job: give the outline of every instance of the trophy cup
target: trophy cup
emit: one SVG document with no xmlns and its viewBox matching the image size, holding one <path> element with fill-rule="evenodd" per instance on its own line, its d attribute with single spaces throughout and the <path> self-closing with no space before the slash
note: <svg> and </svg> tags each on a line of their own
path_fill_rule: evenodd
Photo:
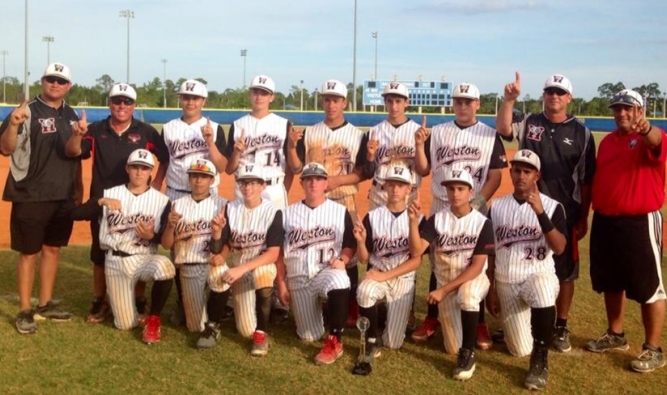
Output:
<svg viewBox="0 0 667 395">
<path fill-rule="evenodd" d="M 368 318 L 362 316 L 357 319 L 356 326 L 360 332 L 360 354 L 353 368 L 352 373 L 356 375 L 369 375 L 372 371 L 370 361 L 366 356 L 366 338 L 365 334 L 368 328 L 369 328 L 370 322 Z"/>
</svg>

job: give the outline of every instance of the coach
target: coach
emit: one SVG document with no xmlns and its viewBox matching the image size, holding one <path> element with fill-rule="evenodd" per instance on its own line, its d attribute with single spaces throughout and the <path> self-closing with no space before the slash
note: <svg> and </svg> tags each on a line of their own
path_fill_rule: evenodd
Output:
<svg viewBox="0 0 667 395">
<path fill-rule="evenodd" d="M 614 349 L 628 350 L 629 346 L 623 332 L 623 323 L 625 308 L 625 296 L 640 303 L 645 335 L 645 340 L 640 356 L 631 362 L 630 367 L 637 372 L 649 372 L 665 364 L 662 350 L 659 346 L 665 313 L 665 291 L 661 276 L 662 240 L 662 217 L 660 211 L 665 197 L 665 164 L 667 156 L 667 140 L 662 129 L 651 125 L 644 117 L 644 100 L 640 94 L 631 90 L 623 90 L 613 97 L 610 106 L 617 126 L 616 130 L 605 137 L 600 144 L 597 161 L 597 170 L 593 182 L 593 206 L 594 214 L 591 231 L 590 254 L 591 264 L 590 268 L 593 290 L 603 292 L 609 328 L 601 337 L 586 344 L 586 350 L 599 353 Z"/>
<path fill-rule="evenodd" d="M 68 66 L 54 62 L 47 67 L 41 79 L 42 93 L 30 102 L 25 102 L 11 113 L 0 125 L 0 152 L 6 156 L 11 156 L 11 164 L 2 199 L 12 202 L 10 226 L 12 250 L 18 251 L 17 277 L 20 311 L 16 318 L 16 327 L 19 333 L 28 334 L 37 332 L 36 320 L 70 321 L 72 317 L 70 313 L 61 311 L 51 302 L 59 261 L 60 247 L 68 244 L 73 224 L 68 212 L 74 205 L 75 181 L 80 168 L 80 159 L 65 156 L 65 144 L 73 132 L 84 129 L 85 120 L 80 121 L 73 109 L 63 100 L 71 86 L 71 74 Z M 31 299 L 37 254 L 42 251 L 39 273 L 40 278 L 39 303 L 36 311 L 31 310 Z"/>
</svg>

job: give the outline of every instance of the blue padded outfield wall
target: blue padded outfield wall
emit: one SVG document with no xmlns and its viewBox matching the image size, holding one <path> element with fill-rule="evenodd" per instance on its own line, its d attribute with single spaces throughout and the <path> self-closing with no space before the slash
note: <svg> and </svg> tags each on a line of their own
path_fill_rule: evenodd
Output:
<svg viewBox="0 0 667 395">
<path fill-rule="evenodd" d="M 149 123 L 156 124 L 163 124 L 181 115 L 181 109 L 135 108 L 135 117 Z M 313 125 L 323 120 L 323 112 L 315 111 L 301 112 L 297 111 L 273 111 L 278 115 L 287 118 L 296 125 Z M 344 115 L 348 121 L 356 126 L 363 127 L 368 127 L 376 125 L 386 118 L 386 113 L 349 112 Z M 247 114 L 250 110 L 205 110 L 204 115 L 209 117 L 214 121 L 224 125 L 230 124 L 235 120 Z M 612 117 L 581 117 L 590 130 L 594 131 L 609 132 L 615 129 L 615 124 Z M 88 121 L 93 122 L 105 118 L 110 114 L 107 107 L 85 107 Z M 453 114 L 442 115 L 438 114 L 426 114 L 428 127 L 453 120 Z M 491 127 L 495 127 L 495 115 L 478 115 L 478 119 Z M 667 119 L 661 118 L 648 120 L 653 124 L 667 130 Z M 13 110 L 14 106 L 0 106 L 0 116 L 3 120 Z M 421 124 L 423 114 L 409 113 L 408 116 Z M 81 108 L 75 107 L 79 113 Z"/>
</svg>

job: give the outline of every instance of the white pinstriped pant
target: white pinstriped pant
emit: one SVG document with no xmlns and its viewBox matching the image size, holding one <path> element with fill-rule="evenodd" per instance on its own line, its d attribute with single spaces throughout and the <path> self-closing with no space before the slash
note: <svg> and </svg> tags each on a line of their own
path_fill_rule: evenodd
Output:
<svg viewBox="0 0 667 395">
<path fill-rule="evenodd" d="M 208 319 L 206 311 L 206 286 L 208 282 L 210 288 L 217 292 L 224 292 L 231 286 L 219 279 L 228 269 L 227 265 L 216 266 L 212 266 L 208 264 L 184 264 L 179 266 L 180 274 L 180 280 L 182 292 L 182 301 L 188 330 L 192 332 L 200 332 L 204 330 L 204 326 Z"/>
<path fill-rule="evenodd" d="M 109 300 L 114 317 L 114 325 L 121 330 L 131 329 L 138 325 L 138 316 L 135 304 L 135 286 L 138 281 L 146 282 L 168 280 L 175 276 L 175 267 L 167 257 L 156 254 L 141 254 L 125 257 L 115 256 L 108 252 L 105 259 L 105 275 Z"/>
<path fill-rule="evenodd" d="M 484 272 L 473 279 L 461 285 L 456 292 L 453 292 L 448 295 L 438 304 L 439 318 L 442 330 L 444 347 L 447 353 L 452 354 L 457 354 L 462 345 L 462 332 L 461 311 L 479 311 L 479 303 L 486 297 L 490 284 L 488 278 Z M 439 288 L 446 285 L 438 281 L 437 287 Z"/>
<path fill-rule="evenodd" d="M 257 326 L 256 303 L 256 296 L 255 291 L 259 289 L 272 287 L 277 274 L 277 270 L 275 264 L 267 264 L 259 267 L 252 271 L 247 273 L 241 278 L 232 284 L 232 290 L 234 305 L 234 313 L 237 331 L 244 337 L 251 337 Z"/>
<path fill-rule="evenodd" d="M 505 283 L 496 281 L 496 288 L 499 299 L 501 323 L 505 332 L 505 342 L 509 351 L 513 355 L 521 357 L 530 354 L 533 348 L 533 339 L 531 329 L 531 308 L 543 308 L 554 306 L 559 290 L 559 282 L 555 273 L 538 273 L 532 275 L 520 283 Z"/>
<path fill-rule="evenodd" d="M 350 281 L 345 270 L 327 267 L 308 280 L 307 276 L 290 277 L 288 280 L 288 286 L 291 297 L 291 308 L 293 312 L 297 329 L 297 333 L 300 339 L 306 341 L 315 341 L 320 339 L 323 335 L 325 331 L 323 323 L 322 309 L 321 302 L 327 299 L 327 295 L 330 291 L 350 288 Z"/>
<path fill-rule="evenodd" d="M 382 336 L 383 345 L 391 349 L 397 349 L 402 346 L 405 336 L 405 329 L 408 322 L 408 317 L 413 304 L 415 281 L 414 276 L 403 276 L 382 282 L 378 282 L 373 280 L 363 280 L 359 285 L 357 292 L 357 301 L 360 307 L 369 308 L 384 300 L 387 306 L 387 321 L 385 330 Z"/>
</svg>

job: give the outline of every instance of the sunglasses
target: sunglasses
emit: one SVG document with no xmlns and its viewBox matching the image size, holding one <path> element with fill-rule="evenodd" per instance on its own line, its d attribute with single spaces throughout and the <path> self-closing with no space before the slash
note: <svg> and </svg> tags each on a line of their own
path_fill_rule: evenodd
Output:
<svg viewBox="0 0 667 395">
<path fill-rule="evenodd" d="M 567 94 L 567 93 L 565 90 L 557 88 L 548 88 L 543 90 L 546 95 L 552 95 L 563 96 Z"/>
<path fill-rule="evenodd" d="M 65 79 L 53 76 L 48 76 L 43 78 L 45 79 L 44 80 L 49 83 L 52 84 L 56 83 L 59 85 L 65 85 L 69 84 L 69 81 L 65 80 Z"/>
<path fill-rule="evenodd" d="M 135 101 L 129 98 L 125 97 L 111 97 L 110 100 L 112 104 L 117 105 L 126 104 L 124 105 L 129 106 L 134 105 Z"/>
</svg>

